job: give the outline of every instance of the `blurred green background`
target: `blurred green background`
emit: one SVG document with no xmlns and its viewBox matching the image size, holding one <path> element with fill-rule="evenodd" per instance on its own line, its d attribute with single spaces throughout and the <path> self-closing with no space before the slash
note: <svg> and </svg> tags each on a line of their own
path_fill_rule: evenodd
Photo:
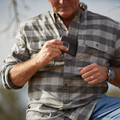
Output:
<svg viewBox="0 0 120 120">
<path fill-rule="evenodd" d="M 14 42 L 14 37 L 17 32 L 18 32 L 19 28 L 19 23 L 26 20 L 39 14 L 47 11 L 51 9 L 49 3 L 46 1 L 48 0 L 0 0 L 0 57 L 0 69 L 2 66 L 3 60 L 4 60 L 10 51 L 11 48 Z M 0 78 L 0 120 L 25 120 L 26 115 L 27 103 L 27 98 L 28 100 L 27 93 L 27 84 L 20 90 L 15 90 L 17 91 L 11 90 L 9 91 L 3 88 L 2 84 L 1 75 Z M 82 2 L 84 2 L 88 5 L 88 9 L 91 11 L 105 15 L 114 19 L 118 21 L 120 21 L 120 17 L 119 13 L 120 11 L 120 7 L 119 0 L 99 0 L 101 1 L 95 0 L 82 0 Z M 120 98 L 120 89 L 109 84 L 109 89 L 107 93 L 107 95 L 111 96 L 115 96 L 119 98 Z"/>
</svg>

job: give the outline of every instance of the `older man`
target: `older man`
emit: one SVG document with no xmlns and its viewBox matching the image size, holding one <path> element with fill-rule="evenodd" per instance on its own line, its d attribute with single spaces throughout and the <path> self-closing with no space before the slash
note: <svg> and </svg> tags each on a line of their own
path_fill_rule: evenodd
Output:
<svg viewBox="0 0 120 120">
<path fill-rule="evenodd" d="M 104 16 L 93 13 L 87 10 L 87 6 L 83 3 L 79 3 L 79 0 L 48 0 L 50 3 L 53 10 L 39 15 L 26 21 L 26 22 L 21 23 L 21 28 L 19 32 L 16 37 L 16 42 L 13 47 L 10 53 L 5 61 L 1 72 L 2 76 L 3 84 L 7 89 L 20 89 L 25 83 L 29 81 L 29 85 L 28 96 L 29 97 L 27 113 L 27 120 L 85 120 L 116 119 L 114 120 L 120 119 L 120 114 L 118 114 L 120 110 L 120 99 L 113 97 L 108 97 L 105 95 L 108 88 L 107 81 L 116 86 L 120 88 L 120 23 L 113 20 Z M 64 46 L 64 42 L 61 41 L 61 37 L 66 36 L 68 40 L 72 41 L 73 43 L 77 42 L 77 47 L 73 47 L 73 52 L 75 48 L 77 51 L 75 55 L 68 54 L 70 49 L 72 45 L 68 48 Z"/>
</svg>

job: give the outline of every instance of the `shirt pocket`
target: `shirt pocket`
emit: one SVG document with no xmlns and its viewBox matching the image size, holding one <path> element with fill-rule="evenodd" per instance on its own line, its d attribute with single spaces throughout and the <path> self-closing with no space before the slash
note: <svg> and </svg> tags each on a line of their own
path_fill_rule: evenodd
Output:
<svg viewBox="0 0 120 120">
<path fill-rule="evenodd" d="M 109 49 L 107 45 L 106 44 L 102 44 L 96 41 L 86 40 L 85 41 L 86 46 L 97 51 L 106 53 L 106 51 L 107 53 Z"/>
<path fill-rule="evenodd" d="M 102 44 L 99 42 L 95 40 L 92 40 L 88 38 L 89 39 L 78 40 L 78 48 L 77 53 L 75 58 L 76 60 L 80 60 L 83 61 L 87 59 L 88 56 L 88 58 L 93 56 L 94 58 L 94 56 L 98 57 L 102 56 L 100 57 L 104 57 L 107 55 L 105 55 L 109 50 L 107 49 L 109 49 L 107 45 Z"/>
<path fill-rule="evenodd" d="M 90 64 L 92 63 L 96 63 L 100 65 L 105 65 L 103 66 L 109 65 L 109 61 L 113 58 L 114 51 L 114 47 L 113 49 L 110 42 L 111 42 L 110 40 L 108 44 L 107 42 L 109 41 L 105 39 L 102 39 L 98 40 L 100 39 L 90 38 L 90 39 L 86 37 L 82 40 L 82 38 L 79 42 L 77 54 L 76 58 L 75 58 L 78 62 L 78 64 L 85 66 Z"/>
<path fill-rule="evenodd" d="M 44 37 L 40 38 L 35 37 L 35 39 L 29 40 L 28 47 L 32 58 L 34 55 L 34 54 L 39 52 L 42 48 L 45 43 L 46 42 L 55 38 L 50 36 L 48 37 L 46 37 L 42 38 Z"/>
<path fill-rule="evenodd" d="M 30 42 L 29 48 L 30 54 L 30 58 L 31 58 L 35 57 L 42 48 L 45 43 L 47 40 L 43 39 L 39 40 L 41 41 L 35 41 L 35 40 Z M 49 70 L 56 66 L 64 65 L 63 58 L 64 60 L 64 56 L 62 54 L 62 56 L 58 58 L 54 58 L 49 62 L 50 63 L 46 65 L 41 67 L 39 70 L 40 71 L 44 71 Z"/>
<path fill-rule="evenodd" d="M 100 42 L 102 41 L 92 40 L 86 39 L 85 41 L 86 47 L 86 51 L 88 51 L 87 55 L 89 56 L 89 61 L 96 63 L 100 65 L 105 65 L 103 66 L 109 65 L 109 60 L 110 62 L 112 58 L 113 60 L 114 50 L 109 44 L 109 43 L 106 42 L 108 41 L 104 41 L 104 43 Z"/>
<path fill-rule="evenodd" d="M 31 41 L 29 45 L 29 50 L 31 58 L 35 56 L 42 48 L 46 41 L 33 41 L 35 42 Z"/>
<path fill-rule="evenodd" d="M 30 58 L 36 57 L 35 56 L 39 53 L 37 52 L 41 52 L 40 51 L 47 40 L 43 40 L 45 39 L 38 41 L 33 40 L 35 41 L 31 41 L 29 46 Z M 40 71 L 44 71 L 50 69 L 54 66 L 55 62 L 54 64 L 54 59 L 53 59 L 49 62 L 50 63 L 46 65 L 41 67 L 39 70 Z"/>
</svg>

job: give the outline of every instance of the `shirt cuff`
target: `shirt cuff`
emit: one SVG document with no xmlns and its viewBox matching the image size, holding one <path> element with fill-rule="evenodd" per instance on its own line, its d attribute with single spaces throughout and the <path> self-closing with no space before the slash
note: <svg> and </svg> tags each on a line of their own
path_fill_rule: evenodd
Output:
<svg viewBox="0 0 120 120">
<path fill-rule="evenodd" d="M 24 86 L 19 87 L 14 85 L 11 81 L 9 77 L 9 73 L 10 69 L 14 66 L 10 66 L 6 69 L 5 74 L 5 79 L 7 86 L 11 89 L 20 89 Z"/>
</svg>

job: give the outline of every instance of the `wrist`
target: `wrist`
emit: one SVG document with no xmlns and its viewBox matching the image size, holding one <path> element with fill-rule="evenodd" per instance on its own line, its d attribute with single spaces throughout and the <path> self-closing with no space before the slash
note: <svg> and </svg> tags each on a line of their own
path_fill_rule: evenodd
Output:
<svg viewBox="0 0 120 120">
<path fill-rule="evenodd" d="M 114 72 L 111 68 L 107 66 L 106 69 L 107 67 L 108 71 L 107 76 L 108 76 L 107 81 L 112 81 L 115 77 L 115 73 Z"/>
</svg>

